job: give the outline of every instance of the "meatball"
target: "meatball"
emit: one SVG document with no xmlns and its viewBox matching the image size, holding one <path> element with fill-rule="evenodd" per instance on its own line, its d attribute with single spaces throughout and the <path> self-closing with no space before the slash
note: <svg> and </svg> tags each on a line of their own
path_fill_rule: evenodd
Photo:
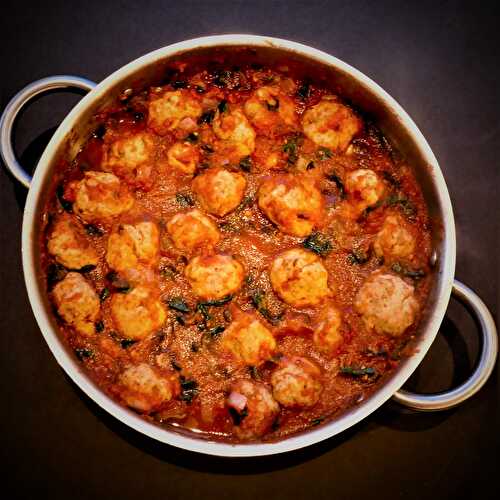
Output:
<svg viewBox="0 0 500 500">
<path fill-rule="evenodd" d="M 119 375 L 120 393 L 123 400 L 131 407 L 142 412 L 148 413 L 156 409 L 179 394 L 179 384 L 175 374 L 161 371 L 152 367 L 144 362 L 140 364 L 129 366 Z"/>
<path fill-rule="evenodd" d="M 144 338 L 162 326 L 166 318 L 166 312 L 164 307 L 159 299 L 156 291 L 143 285 L 134 288 L 127 293 L 116 293 L 112 295 L 110 304 L 111 314 L 116 328 L 123 338 L 128 339 L 139 340 Z"/>
<path fill-rule="evenodd" d="M 218 254 L 210 256 L 198 256 L 191 259 L 185 270 L 185 275 L 189 282 L 195 295 L 206 300 L 216 300 L 237 292 L 241 287 L 244 276 L 244 268 L 237 260 L 230 256 Z"/>
<path fill-rule="evenodd" d="M 212 247 L 216 245 L 220 238 L 220 234 L 217 225 L 207 216 L 197 209 L 193 209 L 185 213 L 178 213 L 167 223 L 167 229 L 173 241 L 176 248 L 182 251 L 191 252 L 206 247 Z"/>
<path fill-rule="evenodd" d="M 329 97 L 325 97 L 317 104 L 307 110 L 304 114 L 302 120 L 303 131 L 308 138 L 318 145 L 328 148 L 336 152 L 342 153 L 346 150 L 354 136 L 362 130 L 362 122 L 354 113 L 351 109 L 342 104 L 333 97 Z"/>
<path fill-rule="evenodd" d="M 235 161 L 251 154 L 255 147 L 255 142 L 256 134 L 243 112 L 239 109 L 234 109 L 229 112 L 217 112 L 212 124 L 213 130 L 218 138 L 223 141 L 222 147 L 228 150 L 228 152 Z"/>
<path fill-rule="evenodd" d="M 159 256 L 159 232 L 155 223 L 146 221 L 133 224 L 120 224 L 115 232 L 110 235 L 107 246 L 106 260 L 109 266 L 116 271 L 126 271 L 141 265 L 148 266 L 152 266 L 156 264 Z"/>
<path fill-rule="evenodd" d="M 153 169 L 155 143 L 153 135 L 147 132 L 141 132 L 136 134 L 124 137 L 114 141 L 110 144 L 104 144 L 103 153 L 102 170 L 113 173 L 132 185 L 145 188 L 150 187 L 152 179 L 152 167 Z"/>
<path fill-rule="evenodd" d="M 94 289 L 89 283 L 81 274 L 75 272 L 71 272 L 66 275 L 64 279 L 56 284 L 52 292 L 53 297 L 58 313 L 67 324 L 83 335 L 89 336 L 95 333 L 95 323 L 100 312 L 100 301 Z"/>
<path fill-rule="evenodd" d="M 319 314 L 317 325 L 315 327 L 313 337 L 313 341 L 317 349 L 327 354 L 331 354 L 340 344 L 343 338 L 340 329 L 342 322 L 341 312 L 335 307 L 330 305 Z"/>
<path fill-rule="evenodd" d="M 347 173 L 345 181 L 345 189 L 349 196 L 349 201 L 353 209 L 354 215 L 358 215 L 368 207 L 376 204 L 381 198 L 384 192 L 384 186 L 382 182 L 374 171 L 367 169 L 358 169 Z"/>
<path fill-rule="evenodd" d="M 69 269 L 77 270 L 87 266 L 96 266 L 99 260 L 97 253 L 86 239 L 83 233 L 83 229 L 80 224 L 73 220 L 68 216 L 63 216 L 56 221 L 49 235 L 47 246 L 49 253 L 54 256 L 56 261 Z"/>
<path fill-rule="evenodd" d="M 188 142 L 177 142 L 172 145 L 168 151 L 167 156 L 168 165 L 173 169 L 181 173 L 191 175 L 195 173 L 200 156 L 198 147 Z"/>
<path fill-rule="evenodd" d="M 415 321 L 419 306 L 414 294 L 414 287 L 408 284 L 397 276 L 376 271 L 366 280 L 357 294 L 354 305 L 356 310 L 362 317 L 367 327 L 374 330 L 378 333 L 394 336 L 399 336 Z"/>
<path fill-rule="evenodd" d="M 192 184 L 193 190 L 196 194 L 203 209 L 212 214 L 222 217 L 236 208 L 241 202 L 247 185 L 246 180 L 244 175 L 238 172 L 232 172 L 219 167 L 209 169 L 194 179 Z"/>
<path fill-rule="evenodd" d="M 390 215 L 386 217 L 381 229 L 377 235 L 373 246 L 376 256 L 383 257 L 387 260 L 410 257 L 413 253 L 415 248 L 415 238 L 408 228 L 406 222 L 398 215 Z"/>
<path fill-rule="evenodd" d="M 318 305 L 332 294 L 328 286 L 328 274 L 320 258 L 312 252 L 300 248 L 296 248 L 284 252 L 276 257 L 271 265 L 270 276 L 271 283 L 275 292 L 288 304 L 295 307 L 300 308 Z"/>
<path fill-rule="evenodd" d="M 244 108 L 245 113 L 252 123 L 260 132 L 265 134 L 282 133 L 297 126 L 297 117 L 293 100 L 289 97 L 281 92 L 278 87 L 266 86 L 256 90 L 250 98 L 246 102 Z"/>
<path fill-rule="evenodd" d="M 121 183 L 118 177 L 111 173 L 88 171 L 83 179 L 72 184 L 71 187 L 75 192 L 75 200 L 73 206 L 74 212 L 87 222 L 97 222 L 111 218 L 121 214 L 131 209 L 134 203 L 134 198 L 125 185 Z"/>
<path fill-rule="evenodd" d="M 228 328 L 224 331 L 221 341 L 221 347 L 223 351 L 230 353 L 233 358 L 245 364 L 257 366 L 271 357 L 276 347 L 276 341 L 272 333 L 252 314 L 245 313 L 241 311 L 237 311 L 236 316 Z"/>
<path fill-rule="evenodd" d="M 324 212 L 324 201 L 320 192 L 314 185 L 312 181 L 304 177 L 295 176 L 290 173 L 278 176 L 272 177 L 262 183 L 258 193 L 258 204 L 267 217 L 279 227 L 282 232 L 296 236 L 304 237 L 310 234 L 316 226 L 320 225 Z"/>
<path fill-rule="evenodd" d="M 283 358 L 280 362 L 278 368 L 271 374 L 271 382 L 273 390 L 273 396 L 280 404 L 286 407 L 312 407 L 317 403 L 323 389 L 321 381 L 321 370 L 317 365 L 308 359 L 294 356 L 290 358 Z"/>
<path fill-rule="evenodd" d="M 232 413 L 234 424 L 234 432 L 240 439 L 249 440 L 258 438 L 268 432 L 275 420 L 280 410 L 278 403 L 274 399 L 270 390 L 262 383 L 241 379 L 232 384 L 230 393 L 226 400 L 226 403 Z"/>
<path fill-rule="evenodd" d="M 164 135 L 168 132 L 177 128 L 181 128 L 187 131 L 196 128 L 196 122 L 202 113 L 202 108 L 199 102 L 186 90 L 166 91 L 161 97 L 153 98 L 149 104 L 148 126 L 160 135 Z"/>
</svg>

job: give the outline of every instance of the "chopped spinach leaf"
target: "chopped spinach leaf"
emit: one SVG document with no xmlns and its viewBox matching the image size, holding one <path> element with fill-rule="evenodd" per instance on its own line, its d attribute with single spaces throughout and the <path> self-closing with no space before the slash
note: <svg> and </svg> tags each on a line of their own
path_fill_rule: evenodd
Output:
<svg viewBox="0 0 500 500">
<path fill-rule="evenodd" d="M 425 276 L 425 272 L 420 269 L 412 269 L 405 266 L 398 262 L 395 262 L 391 267 L 392 271 L 393 271 L 406 277 L 418 280 Z"/>
<path fill-rule="evenodd" d="M 249 415 L 248 414 L 248 410 L 246 406 L 245 407 L 241 412 L 238 412 L 235 408 L 229 407 L 229 412 L 233 420 L 234 425 L 239 426 L 244 418 Z"/>
<path fill-rule="evenodd" d="M 242 170 L 246 172 L 250 172 L 252 168 L 252 161 L 250 156 L 247 156 L 240 160 L 239 166 L 241 169 Z"/>
<path fill-rule="evenodd" d="M 197 123 L 200 125 L 205 123 L 206 124 L 211 124 L 215 116 L 215 110 L 210 110 L 205 112 L 199 117 L 199 118 Z"/>
<path fill-rule="evenodd" d="M 355 249 L 350 253 L 348 254 L 347 259 L 350 265 L 358 265 L 366 263 L 369 259 L 369 256 L 367 252 L 362 249 Z"/>
<path fill-rule="evenodd" d="M 171 359 L 171 365 L 173 369 L 177 371 L 181 371 L 182 369 L 182 367 L 173 359 Z"/>
<path fill-rule="evenodd" d="M 376 370 L 372 367 L 368 367 L 362 368 L 350 366 L 345 366 L 340 368 L 340 370 L 342 374 L 351 376 L 355 377 L 359 377 L 366 376 L 371 377 L 375 375 L 376 374 Z"/>
<path fill-rule="evenodd" d="M 122 278 L 115 272 L 111 271 L 105 276 L 115 290 L 116 291 L 122 293 L 128 293 L 132 288 L 128 281 Z"/>
<path fill-rule="evenodd" d="M 190 194 L 178 192 L 177 194 L 176 192 L 176 199 L 177 203 L 183 207 L 187 207 L 194 206 L 194 201 Z"/>
<path fill-rule="evenodd" d="M 305 82 L 298 88 L 297 93 L 297 94 L 302 100 L 306 99 L 310 96 L 311 92 L 310 84 L 309 82 Z"/>
<path fill-rule="evenodd" d="M 204 93 L 206 91 L 205 87 L 204 87 L 200 85 L 195 85 L 195 91 L 200 94 Z"/>
<path fill-rule="evenodd" d="M 56 191 L 56 195 L 59 202 L 61 206 L 66 212 L 71 213 L 72 213 L 73 209 L 72 207 L 72 203 L 64 198 L 64 187 L 61 183 L 57 188 Z"/>
<path fill-rule="evenodd" d="M 325 160 L 333 157 L 333 154 L 331 150 L 325 147 L 320 147 L 317 152 L 317 156 L 320 161 L 324 161 Z"/>
<path fill-rule="evenodd" d="M 284 311 L 278 314 L 272 314 L 268 308 L 266 296 L 264 291 L 260 290 L 256 290 L 250 297 L 253 305 L 262 316 L 268 320 L 271 324 L 275 324 L 279 322 L 284 315 Z"/>
<path fill-rule="evenodd" d="M 224 113 L 228 111 L 228 104 L 226 100 L 221 100 L 218 105 L 218 110 L 220 113 Z"/>
<path fill-rule="evenodd" d="M 225 329 L 225 327 L 221 325 L 218 325 L 214 327 L 209 329 L 207 333 L 212 338 L 217 338 Z"/>
<path fill-rule="evenodd" d="M 92 350 L 83 348 L 78 348 L 74 350 L 74 351 L 79 360 L 82 361 L 89 358 L 94 358 L 95 356 L 94 352 Z"/>
<path fill-rule="evenodd" d="M 233 299 L 233 295 L 230 294 L 220 299 L 216 300 L 210 300 L 202 302 L 201 302 L 197 305 L 201 306 L 212 307 L 214 306 L 217 307 L 225 305 Z"/>
<path fill-rule="evenodd" d="M 334 172 L 332 172 L 328 174 L 327 173 L 326 177 L 329 181 L 334 182 L 338 190 L 341 197 L 343 198 L 345 195 L 345 188 L 343 183 L 339 176 Z"/>
<path fill-rule="evenodd" d="M 131 346 L 137 342 L 137 340 L 131 339 L 122 339 L 118 342 L 120 342 L 120 344 L 123 349 L 126 349 Z"/>
<path fill-rule="evenodd" d="M 180 376 L 180 382 L 181 390 L 180 399 L 190 404 L 195 397 L 199 394 L 198 384 L 195 380 L 191 379 L 187 379 L 183 376 Z"/>
<path fill-rule="evenodd" d="M 101 302 L 105 300 L 110 296 L 110 292 L 108 288 L 106 287 L 104 288 L 103 288 L 99 295 L 100 300 Z"/>
<path fill-rule="evenodd" d="M 313 419 L 311 422 L 311 426 L 317 426 L 321 424 L 325 419 L 327 417 L 318 417 L 320 418 Z"/>
<path fill-rule="evenodd" d="M 304 240 L 303 245 L 305 248 L 310 250 L 316 253 L 321 256 L 325 256 L 333 249 L 331 242 L 325 236 L 318 232 L 313 233 Z"/>
<path fill-rule="evenodd" d="M 102 236 L 104 233 L 100 228 L 92 224 L 86 224 L 85 227 L 87 234 L 91 236 Z"/>
<path fill-rule="evenodd" d="M 177 90 L 178 89 L 185 88 L 189 85 L 188 84 L 186 81 L 182 80 L 176 80 L 171 83 L 171 84 L 173 88 Z"/>
<path fill-rule="evenodd" d="M 78 272 L 83 273 L 87 273 L 95 269 L 97 265 L 89 264 L 82 267 L 78 270 Z"/>
<path fill-rule="evenodd" d="M 187 303 L 180 297 L 174 297 L 170 299 L 169 298 L 168 305 L 169 307 L 174 310 L 185 313 L 189 313 L 190 309 Z"/>
<path fill-rule="evenodd" d="M 57 263 L 53 263 L 48 266 L 47 271 L 47 282 L 50 287 L 56 283 L 62 280 L 66 276 L 67 272 L 65 267 Z"/>
<path fill-rule="evenodd" d="M 301 144 L 303 138 L 301 134 L 295 134 L 287 139 L 285 143 L 282 147 L 283 152 L 288 155 L 287 161 L 291 164 L 295 164 L 298 158 L 298 150 Z"/>
<path fill-rule="evenodd" d="M 196 143 L 197 142 L 199 137 L 197 132 L 192 132 L 186 136 L 185 140 L 188 142 L 192 143 Z"/>
<path fill-rule="evenodd" d="M 254 366 L 249 366 L 248 368 L 252 379 L 259 381 L 262 380 L 262 376 L 258 367 Z"/>
<path fill-rule="evenodd" d="M 95 330 L 97 333 L 101 333 L 104 329 L 104 323 L 101 321 L 99 321 L 95 323 Z"/>
<path fill-rule="evenodd" d="M 307 164 L 306 169 L 307 171 L 311 170 L 315 168 L 315 164 L 314 161 L 311 161 Z"/>
</svg>

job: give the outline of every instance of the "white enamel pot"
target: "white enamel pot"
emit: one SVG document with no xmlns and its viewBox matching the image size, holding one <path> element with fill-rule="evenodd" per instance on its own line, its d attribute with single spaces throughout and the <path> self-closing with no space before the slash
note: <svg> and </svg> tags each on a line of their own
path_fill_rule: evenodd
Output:
<svg viewBox="0 0 500 500">
<path fill-rule="evenodd" d="M 97 85 L 85 79 L 68 76 L 49 77 L 30 84 L 13 97 L 3 112 L 0 124 L 0 151 L 5 165 L 15 178 L 29 189 L 23 220 L 22 241 L 22 257 L 25 281 L 32 309 L 44 338 L 58 362 L 75 383 L 93 400 L 112 415 L 135 430 L 164 443 L 192 451 L 219 456 L 262 456 L 295 450 L 329 438 L 356 424 L 391 398 L 402 404 L 417 410 L 441 410 L 455 406 L 472 396 L 483 386 L 494 368 L 498 348 L 496 329 L 491 315 L 479 297 L 466 286 L 454 280 L 456 245 L 453 213 L 447 187 L 435 156 L 419 129 L 400 105 L 378 85 L 359 71 L 331 55 L 301 44 L 281 39 L 248 35 L 225 35 L 200 38 L 177 43 L 152 52 L 124 66 Z M 329 423 L 277 442 L 233 445 L 199 438 L 192 434 L 181 433 L 152 424 L 110 398 L 94 384 L 58 334 L 56 325 L 52 317 L 40 271 L 38 246 L 42 212 L 52 173 L 57 161 L 62 155 L 72 158 L 88 137 L 90 120 L 94 112 L 139 78 L 146 84 L 158 67 L 167 60 L 196 52 L 209 53 L 214 50 L 231 50 L 235 47 L 252 47 L 265 64 L 267 60 L 276 62 L 281 57 L 298 59 L 311 76 L 320 69 L 342 90 L 342 94 L 372 116 L 385 135 L 408 159 L 422 188 L 431 215 L 436 277 L 415 343 L 415 354 L 402 361 L 395 374 L 372 395 Z M 465 383 L 451 391 L 430 395 L 416 395 L 400 389 L 421 362 L 435 338 L 447 308 L 452 292 L 466 305 L 479 322 L 482 341 L 479 360 L 473 373 Z M 12 143 L 12 128 L 17 113 L 28 100 L 41 92 L 62 87 L 77 87 L 88 91 L 87 95 L 75 106 L 58 128 L 40 159 L 32 179 L 15 159 Z"/>
</svg>

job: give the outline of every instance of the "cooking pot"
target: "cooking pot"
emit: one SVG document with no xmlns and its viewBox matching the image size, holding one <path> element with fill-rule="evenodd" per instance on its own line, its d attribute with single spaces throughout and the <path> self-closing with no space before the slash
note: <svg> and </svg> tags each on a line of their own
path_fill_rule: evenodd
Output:
<svg viewBox="0 0 500 500">
<path fill-rule="evenodd" d="M 34 82 L 15 95 L 4 110 L 0 124 L 0 151 L 5 165 L 15 178 L 29 189 L 24 213 L 22 233 L 22 257 L 25 281 L 31 305 L 41 331 L 57 361 L 76 384 L 92 399 L 116 418 L 138 431 L 159 441 L 192 451 L 221 456 L 258 456 L 285 452 L 313 444 L 335 435 L 359 422 L 391 398 L 404 405 L 419 410 L 442 410 L 459 404 L 473 395 L 483 386 L 494 368 L 498 346 L 496 329 L 491 315 L 482 301 L 472 290 L 454 279 L 456 246 L 453 212 L 446 184 L 434 154 L 419 129 L 399 104 L 378 85 L 359 71 L 331 55 L 298 43 L 269 37 L 245 35 L 224 35 L 199 38 L 171 45 L 145 55 L 121 68 L 97 84 L 83 78 L 68 76 L 54 76 Z M 394 375 L 371 396 L 362 401 L 331 422 L 277 442 L 242 444 L 229 444 L 202 439 L 193 433 L 179 432 L 150 423 L 112 399 L 93 383 L 60 336 L 52 314 L 40 268 L 39 237 L 42 223 L 41 216 L 55 166 L 62 157 L 71 160 L 90 134 L 93 114 L 139 80 L 145 86 L 151 83 L 166 61 L 198 53 L 226 55 L 228 60 L 243 47 L 249 48 L 255 58 L 263 63 L 277 63 L 284 57 L 299 62 L 305 74 L 312 78 L 317 74 L 327 75 L 327 81 L 334 88 L 340 89 L 341 95 L 371 116 L 388 139 L 408 160 L 422 189 L 432 222 L 433 259 L 435 278 L 414 345 L 415 353 L 401 362 Z M 447 392 L 429 395 L 418 395 L 400 389 L 421 362 L 435 338 L 447 308 L 451 292 L 464 303 L 478 320 L 483 341 L 479 361 L 472 376 L 462 385 Z M 64 87 L 77 87 L 89 93 L 78 103 L 59 126 L 40 159 L 32 179 L 15 158 L 12 143 L 12 128 L 17 113 L 28 100 L 41 92 Z"/>
</svg>

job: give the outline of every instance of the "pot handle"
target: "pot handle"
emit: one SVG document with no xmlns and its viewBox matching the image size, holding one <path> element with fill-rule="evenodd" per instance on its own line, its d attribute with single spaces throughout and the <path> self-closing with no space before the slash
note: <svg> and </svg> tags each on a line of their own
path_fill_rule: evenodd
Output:
<svg viewBox="0 0 500 500">
<path fill-rule="evenodd" d="M 84 78 L 66 75 L 59 75 L 41 79 L 31 83 L 18 92 L 9 102 L 5 108 L 0 119 L 0 153 L 4 163 L 7 168 L 15 178 L 27 188 L 29 188 L 32 178 L 20 164 L 16 159 L 12 141 L 12 129 L 17 115 L 23 106 L 32 98 L 41 93 L 51 90 L 61 88 L 74 87 L 89 91 L 91 91 L 97 84 Z"/>
<path fill-rule="evenodd" d="M 393 399 L 404 406 L 417 410 L 426 411 L 434 411 L 448 409 L 458 405 L 474 395 L 485 383 L 491 374 L 495 366 L 498 349 L 498 340 L 496 328 L 493 318 L 483 301 L 470 288 L 455 279 L 452 292 L 468 309 L 478 321 L 482 338 L 482 348 L 479 361 L 472 375 L 461 385 L 448 391 L 434 394 L 416 394 L 404 390 L 400 390 L 394 394 Z"/>
</svg>

